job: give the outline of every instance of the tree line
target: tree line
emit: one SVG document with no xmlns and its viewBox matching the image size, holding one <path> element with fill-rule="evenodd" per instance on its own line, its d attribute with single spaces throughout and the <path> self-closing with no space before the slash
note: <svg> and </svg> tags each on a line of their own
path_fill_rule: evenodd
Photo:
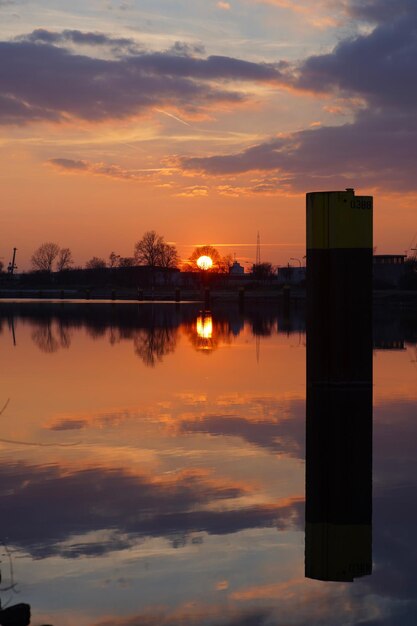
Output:
<svg viewBox="0 0 417 626">
<path fill-rule="evenodd" d="M 135 243 L 133 257 L 124 257 L 112 251 L 107 259 L 100 257 L 94 256 L 86 262 L 85 269 L 93 269 L 121 267 L 131 267 L 137 265 L 144 265 L 150 267 L 173 268 L 177 267 L 180 261 L 176 247 L 166 242 L 163 236 L 159 235 L 154 231 L 147 231 L 140 240 Z M 67 270 L 74 269 L 75 263 L 70 248 L 62 248 L 55 242 L 44 242 L 33 252 L 31 259 L 31 266 L 33 270 L 51 272 L 55 270 L 59 272 Z"/>
<path fill-rule="evenodd" d="M 151 268 L 160 268 L 169 269 L 180 268 L 184 271 L 200 271 L 196 262 L 200 256 L 210 256 L 213 264 L 209 271 L 214 272 L 227 273 L 234 262 L 231 255 L 221 256 L 214 246 L 203 246 L 197 247 L 186 261 L 181 261 L 176 246 L 165 241 L 164 237 L 160 235 L 155 231 L 151 230 L 146 232 L 140 240 L 135 243 L 132 257 L 125 257 L 117 254 L 113 251 L 109 254 L 108 259 L 94 256 L 85 263 L 85 269 L 121 268 L 125 267 L 144 266 Z M 62 248 L 54 242 L 44 242 L 33 252 L 31 259 L 31 266 L 34 271 L 50 272 L 54 271 L 61 272 L 73 269 L 83 269 L 75 266 L 72 252 L 69 247 Z"/>
</svg>

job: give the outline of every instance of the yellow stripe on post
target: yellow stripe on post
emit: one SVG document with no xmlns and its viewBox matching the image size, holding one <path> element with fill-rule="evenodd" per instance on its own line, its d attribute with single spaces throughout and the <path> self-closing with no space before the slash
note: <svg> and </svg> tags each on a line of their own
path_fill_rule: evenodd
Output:
<svg viewBox="0 0 417 626">
<path fill-rule="evenodd" d="M 343 524 L 321 523 L 307 523 L 305 549 L 307 570 L 306 576 L 313 579 L 346 582 L 350 582 L 358 577 L 372 574 L 372 524 Z"/>
<path fill-rule="evenodd" d="M 354 190 L 349 190 L 343 191 L 315 192 L 307 193 L 307 249 L 345 249 L 372 248 L 373 243 L 373 196 L 355 196 Z"/>
</svg>

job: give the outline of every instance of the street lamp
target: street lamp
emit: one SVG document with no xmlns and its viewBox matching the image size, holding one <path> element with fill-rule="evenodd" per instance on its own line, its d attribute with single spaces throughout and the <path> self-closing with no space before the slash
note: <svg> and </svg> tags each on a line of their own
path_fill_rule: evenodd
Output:
<svg viewBox="0 0 417 626">
<path fill-rule="evenodd" d="M 293 261 L 297 261 L 299 264 L 300 269 L 302 265 L 302 264 L 300 259 L 298 258 L 290 258 L 290 262 L 291 260 Z"/>
</svg>

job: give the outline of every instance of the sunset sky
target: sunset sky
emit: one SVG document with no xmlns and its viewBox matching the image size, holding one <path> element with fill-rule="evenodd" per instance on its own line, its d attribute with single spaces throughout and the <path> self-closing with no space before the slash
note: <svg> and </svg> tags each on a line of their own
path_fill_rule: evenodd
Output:
<svg viewBox="0 0 417 626">
<path fill-rule="evenodd" d="M 18 248 L 17 266 L 29 270 L 31 253 L 45 240 L 70 248 L 78 266 L 94 255 L 107 258 L 112 250 L 123 256 L 132 256 L 134 243 L 152 228 L 177 245 L 181 258 L 187 258 L 197 244 L 213 244 L 245 263 L 254 262 L 257 230 L 261 236 L 263 260 L 282 265 L 305 254 L 305 192 L 352 187 L 359 193 L 374 195 L 374 242 L 379 253 L 402 253 L 415 244 L 417 185 L 415 167 L 417 160 L 417 3 L 413 0 L 107 0 L 61 2 L 45 0 L 0 0 L 0 140 L 2 217 L 0 257 L 7 265 L 14 246 Z"/>
</svg>

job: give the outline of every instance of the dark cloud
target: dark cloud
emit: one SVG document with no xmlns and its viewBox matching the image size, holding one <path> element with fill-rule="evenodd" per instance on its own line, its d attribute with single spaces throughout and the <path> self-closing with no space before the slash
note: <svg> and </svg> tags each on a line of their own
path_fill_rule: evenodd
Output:
<svg viewBox="0 0 417 626">
<path fill-rule="evenodd" d="M 370 626 L 390 626 L 394 624 L 413 624 L 417 622 L 417 588 L 415 576 L 415 565 L 417 558 L 416 530 L 417 524 L 417 426 L 415 418 L 415 398 L 406 399 L 400 397 L 396 400 L 384 401 L 375 405 L 374 413 L 373 542 L 374 567 L 372 576 L 363 579 L 361 583 L 364 592 L 383 598 L 387 605 L 393 606 L 393 612 L 388 616 L 366 622 Z"/>
<path fill-rule="evenodd" d="M 84 171 L 89 169 L 89 165 L 86 161 L 80 160 L 76 160 L 64 158 L 56 158 L 48 160 L 48 162 L 53 165 L 65 170 L 69 170 Z"/>
<path fill-rule="evenodd" d="M 183 169 L 201 171 L 216 176 L 231 175 L 253 171 L 273 172 L 272 180 L 263 182 L 264 191 L 270 192 L 288 187 L 298 189 L 339 187 L 364 185 L 396 190 L 416 190 L 415 165 L 417 157 L 417 120 L 406 117 L 381 115 L 367 110 L 358 116 L 356 122 L 334 127 L 326 127 L 301 131 L 282 137 L 274 138 L 235 154 L 197 158 L 183 158 L 180 162 Z"/>
<path fill-rule="evenodd" d="M 285 454 L 297 458 L 304 458 L 305 418 L 305 404 L 301 401 L 293 401 L 289 414 L 282 410 L 278 403 L 268 402 L 267 412 L 271 415 L 260 415 L 258 420 L 249 420 L 239 415 L 207 415 L 197 419 L 185 419 L 181 420 L 179 427 L 181 433 L 192 433 L 201 432 L 216 436 L 231 436 L 241 438 L 249 443 L 266 449 L 278 454 Z M 262 402 L 260 402 L 260 414 L 262 411 Z M 243 408 L 247 410 L 247 404 Z"/>
<path fill-rule="evenodd" d="M 191 608 L 187 611 L 178 611 L 172 614 L 163 612 L 158 610 L 151 614 L 144 613 L 128 617 L 105 619 L 93 624 L 95 626 L 139 626 L 182 626 L 276 626 L 276 617 L 270 608 L 223 609 L 222 611 L 201 607 Z"/>
<path fill-rule="evenodd" d="M 53 111 L 47 108 L 48 107 L 37 106 L 24 101 L 11 94 L 0 94 L 0 124 L 15 124 L 18 120 L 45 121 L 57 121 L 60 119 L 60 115 L 57 111 Z"/>
<path fill-rule="evenodd" d="M 167 537 L 175 547 L 187 544 L 189 533 L 198 532 L 221 535 L 252 528 L 275 527 L 283 529 L 301 526 L 303 505 L 298 499 L 284 503 L 247 506 L 224 510 L 205 510 L 206 504 L 225 499 L 235 499 L 246 494 L 246 490 L 238 486 L 216 481 L 192 472 L 183 473 L 172 479 L 156 480 L 148 476 L 134 475 L 124 470 L 98 468 L 75 471 L 66 471 L 57 466 L 38 467 L 21 463 L 3 467 L 1 474 L 0 536 L 8 538 L 8 544 L 21 548 L 40 558 L 56 554 L 67 557 L 102 554 L 113 550 L 126 548 L 142 537 Z M 100 530 L 108 530 L 107 538 L 99 542 L 77 542 L 74 536 Z"/>
<path fill-rule="evenodd" d="M 417 158 L 417 121 L 415 113 L 417 94 L 417 3 L 405 0 L 396 3 L 386 0 L 350 3 L 350 11 L 358 17 L 369 18 L 378 17 L 378 24 L 370 33 L 343 40 L 328 54 L 311 56 L 294 68 L 287 82 L 294 89 L 308 90 L 315 93 L 331 93 L 363 103 L 355 113 L 353 122 L 338 126 L 311 129 L 273 138 L 234 154 L 181 159 L 183 169 L 201 171 L 214 175 L 231 175 L 253 171 L 271 172 L 272 177 L 252 191 L 271 193 L 288 187 L 298 189 L 361 185 L 382 187 L 390 190 L 415 191 L 417 183 L 414 164 Z"/>
<path fill-rule="evenodd" d="M 135 181 L 152 178 L 162 170 L 157 168 L 143 169 L 129 169 L 113 164 L 100 163 L 82 160 L 63 158 L 48 159 L 47 163 L 62 171 L 71 172 L 88 172 L 92 174 L 118 179 Z M 165 174 L 169 171 L 166 167 Z"/>
<path fill-rule="evenodd" d="M 415 2 L 408 10 L 393 19 L 378 25 L 371 33 L 343 41 L 329 54 L 313 56 L 304 61 L 299 68 L 299 77 L 295 83 L 297 87 L 317 92 L 330 91 L 334 89 L 364 98 L 371 110 L 382 107 L 405 113 L 411 109 L 414 113 L 417 94 L 417 84 L 414 78 L 417 72 L 417 6 Z"/>
<path fill-rule="evenodd" d="M 199 57 L 190 53 L 190 48 L 177 44 L 175 48 L 164 52 L 132 52 L 130 40 L 109 38 L 105 35 L 75 31 L 56 33 L 41 29 L 14 41 L 0 42 L 0 81 L 3 96 L 0 101 L 0 123 L 15 123 L 41 120 L 58 120 L 75 117 L 93 121 L 130 116 L 143 112 L 153 107 L 174 105 L 186 111 L 193 111 L 222 102 L 231 104 L 241 102 L 247 97 L 241 90 L 224 88 L 222 84 L 235 81 L 268 83 L 281 81 L 281 72 L 276 65 L 250 62 L 224 56 Z M 129 53 L 120 58 L 102 59 L 76 53 L 58 45 L 68 43 L 98 46 L 107 45 L 119 48 L 130 46 Z"/>
<path fill-rule="evenodd" d="M 190 44 L 182 42 L 177 41 L 170 47 L 168 51 L 173 54 L 185 55 L 198 54 L 200 55 L 205 54 L 205 47 L 201 44 Z"/>
<path fill-rule="evenodd" d="M 415 0 L 350 0 L 347 5 L 347 10 L 353 17 L 373 22 L 379 23 L 398 18 L 400 16 L 406 14 L 415 9 Z"/>
<path fill-rule="evenodd" d="M 137 52 L 142 48 L 134 40 L 127 38 L 117 38 L 98 32 L 84 32 L 77 30 L 66 30 L 59 32 L 50 31 L 46 29 L 39 28 L 27 34 L 17 37 L 15 41 L 25 41 L 33 43 L 62 44 L 72 43 L 78 45 L 85 45 L 92 46 L 107 47 L 114 52 L 120 52 L 133 53 Z"/>
</svg>

